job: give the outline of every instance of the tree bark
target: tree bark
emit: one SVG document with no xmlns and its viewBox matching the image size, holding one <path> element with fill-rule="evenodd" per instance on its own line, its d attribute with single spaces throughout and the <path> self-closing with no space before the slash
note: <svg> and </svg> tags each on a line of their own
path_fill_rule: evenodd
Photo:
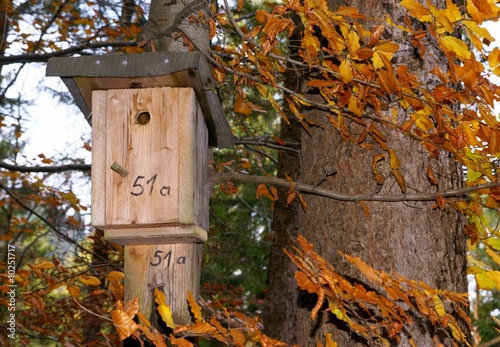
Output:
<svg viewBox="0 0 500 347">
<path fill-rule="evenodd" d="M 437 288 L 459 292 L 467 292 L 466 265 L 466 238 L 462 228 L 464 218 L 449 206 L 442 210 L 434 208 L 434 202 L 366 202 L 369 216 L 359 203 L 334 201 L 317 196 L 307 196 L 308 212 L 289 210 L 290 214 L 299 213 L 291 219 L 275 217 L 274 231 L 291 229 L 304 235 L 314 246 L 316 251 L 335 266 L 336 271 L 358 283 L 363 281 L 356 270 L 344 260 L 339 251 L 359 257 L 378 270 L 394 272 Z M 372 139 L 373 150 L 361 149 L 357 143 L 346 142 L 328 121 L 323 111 L 309 111 L 306 116 L 321 126 L 311 127 L 311 133 L 301 130 L 301 145 L 300 170 L 297 175 L 302 183 L 315 185 L 345 194 L 401 194 L 401 188 L 391 174 L 387 153 Z M 318 340 L 325 343 L 324 334 L 328 331 L 339 346 L 365 346 L 370 344 L 365 341 L 356 340 L 353 334 L 343 329 L 341 322 L 326 314 L 320 315 L 314 321 L 310 319 L 312 309 L 317 299 L 300 294 L 298 315 L 290 314 L 291 304 L 283 305 L 285 299 L 269 296 L 274 320 L 265 324 L 272 324 L 273 336 L 297 343 L 302 346 L 315 346 Z M 437 158 L 431 158 L 425 149 L 417 142 L 388 127 L 376 126 L 386 136 L 388 146 L 396 151 L 401 163 L 400 170 L 405 177 L 409 193 L 435 192 L 437 188 L 430 185 L 426 175 L 427 168 L 432 167 L 439 180 L 439 190 L 463 187 L 462 169 L 448 153 L 441 153 Z M 425 60 L 421 60 L 412 47 L 403 47 L 393 60 L 394 64 L 403 63 L 423 81 L 432 87 L 433 79 L 427 75 L 432 66 L 438 66 L 446 70 L 438 50 L 429 44 Z M 394 0 L 364 0 L 342 1 L 330 0 L 329 4 L 332 9 L 342 6 L 357 7 L 359 12 L 375 19 L 390 15 L 396 23 L 404 20 L 404 12 L 394 6 Z M 290 276 L 289 262 L 278 262 L 275 258 L 276 264 L 270 266 L 270 293 L 280 292 L 284 295 L 291 295 L 287 302 L 297 300 L 292 288 L 283 288 L 291 283 L 276 278 Z M 417 346 L 434 346 L 432 327 L 414 319 L 415 324 L 403 334 L 400 346 L 409 346 L 409 338 L 413 339 Z M 384 182 L 380 185 L 375 181 L 372 169 L 373 156 L 384 154 L 387 159 L 380 162 L 379 170 L 386 173 Z M 364 129 L 361 125 L 346 121 L 351 134 L 359 134 Z M 285 235 L 281 235 L 276 241 L 275 249 L 283 242 Z M 445 1 L 432 1 L 435 6 L 441 7 Z M 292 335 L 283 337 L 281 330 Z M 283 213 L 278 205 L 275 213 Z M 286 158 L 279 158 L 282 167 Z M 400 119 L 405 116 L 401 110 Z"/>
</svg>

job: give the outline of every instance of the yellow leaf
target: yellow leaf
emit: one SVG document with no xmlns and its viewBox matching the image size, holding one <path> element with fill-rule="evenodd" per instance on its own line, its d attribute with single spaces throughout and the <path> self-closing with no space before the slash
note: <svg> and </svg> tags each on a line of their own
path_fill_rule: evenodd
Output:
<svg viewBox="0 0 500 347">
<path fill-rule="evenodd" d="M 353 30 L 350 30 L 348 34 L 348 38 L 349 50 L 351 57 L 356 57 L 358 52 L 360 48 L 359 37 L 357 33 Z"/>
<path fill-rule="evenodd" d="M 444 36 L 439 39 L 440 45 L 441 43 L 442 48 L 448 51 L 454 52 L 458 59 L 466 60 L 470 59 L 471 53 L 467 45 L 462 41 L 455 37 L 451 36 Z"/>
<path fill-rule="evenodd" d="M 29 266 L 32 268 L 39 269 L 50 269 L 55 268 L 55 264 L 54 266 L 53 262 L 47 261 L 43 261 L 37 264 Z"/>
<path fill-rule="evenodd" d="M 495 42 L 495 39 L 486 28 L 480 26 L 475 22 L 468 20 L 469 21 L 465 21 L 462 23 L 466 26 L 465 27 L 478 36 L 483 38 L 491 42 Z M 491 53 L 496 50 L 498 51 L 498 47 L 495 47 Z M 497 64 L 493 65 L 496 66 Z"/>
<path fill-rule="evenodd" d="M 471 16 L 472 20 L 478 24 L 482 24 L 485 18 L 485 15 L 481 12 L 479 10 L 474 4 L 472 1 L 467 1 L 466 4 L 468 14 Z"/>
<path fill-rule="evenodd" d="M 93 276 L 87 275 L 80 275 L 78 279 L 82 284 L 89 286 L 97 286 L 101 284 L 101 281 L 97 278 Z"/>
<path fill-rule="evenodd" d="M 442 301 L 439 297 L 438 295 L 434 295 L 433 298 L 434 303 L 434 307 L 439 316 L 442 317 L 446 315 L 446 313 L 443 302 Z"/>
<path fill-rule="evenodd" d="M 384 43 L 377 45 L 373 48 L 374 51 L 381 52 L 395 53 L 399 51 L 399 44 L 398 44 L 394 42 L 384 42 Z"/>
<path fill-rule="evenodd" d="M 353 74 L 351 65 L 350 61 L 346 59 L 341 62 L 339 67 L 341 76 L 344 83 L 349 83 L 353 78 Z"/>
<path fill-rule="evenodd" d="M 494 13 L 490 4 L 487 0 L 471 0 L 474 4 L 477 9 L 484 14 L 489 15 L 490 15 Z"/>
<path fill-rule="evenodd" d="M 475 277 L 478 287 L 481 289 L 487 290 L 491 290 L 495 288 L 496 284 L 489 274 L 490 271 L 482 271 L 484 272 L 477 273 L 476 272 Z"/>
<path fill-rule="evenodd" d="M 500 256 L 497 252 L 492 249 L 488 247 L 486 247 L 486 251 L 488 254 L 492 259 L 495 262 L 499 265 L 500 265 Z"/>
<path fill-rule="evenodd" d="M 457 5 L 454 0 L 446 0 L 446 7 L 443 11 L 444 13 L 452 23 L 460 20 L 462 19 L 462 14 L 459 7 Z"/>
<path fill-rule="evenodd" d="M 157 288 L 155 288 L 155 301 L 158 305 L 158 311 L 162 319 L 166 324 L 168 327 L 174 329 L 175 327 L 175 323 L 174 323 L 170 307 L 166 302 L 166 298 L 164 293 Z"/>
<path fill-rule="evenodd" d="M 390 161 L 390 165 L 391 169 L 398 169 L 400 164 L 399 159 L 396 153 L 393 149 L 390 149 L 389 151 Z"/>
<path fill-rule="evenodd" d="M 498 67 L 498 66 L 500 62 L 500 49 L 497 48 L 499 47 L 496 47 L 489 53 L 488 58 L 488 65 L 492 68 Z"/>
<path fill-rule="evenodd" d="M 400 5 L 410 11 L 413 16 L 417 18 L 421 21 L 429 21 L 431 20 L 430 15 L 431 13 L 429 9 L 425 7 L 420 3 L 414 0 L 401 0 Z"/>
<path fill-rule="evenodd" d="M 360 117 L 363 115 L 363 110 L 359 107 L 358 103 L 358 99 L 356 98 L 354 94 L 351 96 L 349 100 L 348 107 L 349 111 L 350 111 L 357 116 Z"/>
</svg>

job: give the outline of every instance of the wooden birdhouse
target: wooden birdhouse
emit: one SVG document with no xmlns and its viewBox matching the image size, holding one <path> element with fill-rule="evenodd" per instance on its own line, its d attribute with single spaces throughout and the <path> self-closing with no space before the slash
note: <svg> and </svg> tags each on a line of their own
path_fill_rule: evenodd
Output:
<svg viewBox="0 0 500 347">
<path fill-rule="evenodd" d="M 214 89 L 208 64 L 200 52 L 162 52 L 152 53 L 61 58 L 50 59 L 47 68 L 47 76 L 60 76 L 71 92 L 77 104 L 92 125 L 92 225 L 105 231 L 106 239 L 124 245 L 130 245 L 189 242 L 205 242 L 207 237 L 209 193 L 207 189 L 208 147 L 232 147 L 233 137 Z"/>
</svg>

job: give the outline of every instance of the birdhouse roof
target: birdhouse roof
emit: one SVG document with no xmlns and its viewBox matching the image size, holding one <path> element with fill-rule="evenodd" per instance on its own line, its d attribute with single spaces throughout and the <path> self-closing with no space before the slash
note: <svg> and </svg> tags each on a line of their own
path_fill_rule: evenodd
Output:
<svg viewBox="0 0 500 347">
<path fill-rule="evenodd" d="M 91 125 L 92 90 L 168 87 L 190 87 L 194 89 L 203 112 L 209 133 L 209 146 L 223 148 L 228 148 L 234 146 L 234 138 L 215 90 L 215 84 L 208 64 L 201 52 L 156 52 L 152 53 L 128 54 L 116 54 L 93 56 L 54 58 L 50 59 L 47 66 L 46 76 L 60 76 L 68 88 L 78 106 Z"/>
</svg>

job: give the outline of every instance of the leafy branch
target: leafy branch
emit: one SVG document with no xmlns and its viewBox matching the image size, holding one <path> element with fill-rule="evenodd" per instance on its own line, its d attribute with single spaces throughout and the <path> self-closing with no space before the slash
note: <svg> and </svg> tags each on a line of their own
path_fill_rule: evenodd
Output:
<svg viewBox="0 0 500 347">
<path fill-rule="evenodd" d="M 213 185 L 228 181 L 238 181 L 248 183 L 273 185 L 295 190 L 295 191 L 324 197 L 329 198 L 334 200 L 351 202 L 368 201 L 393 202 L 416 201 L 435 201 L 438 197 L 447 198 L 466 198 L 468 194 L 482 190 L 500 187 L 500 182 L 493 182 L 471 186 L 463 188 L 452 189 L 435 193 L 419 194 L 396 194 L 392 195 L 378 194 L 348 194 L 338 193 L 331 190 L 312 185 L 301 183 L 288 181 L 288 180 L 276 177 L 264 176 L 248 175 L 230 172 L 221 172 L 214 175 L 211 179 Z"/>
</svg>

